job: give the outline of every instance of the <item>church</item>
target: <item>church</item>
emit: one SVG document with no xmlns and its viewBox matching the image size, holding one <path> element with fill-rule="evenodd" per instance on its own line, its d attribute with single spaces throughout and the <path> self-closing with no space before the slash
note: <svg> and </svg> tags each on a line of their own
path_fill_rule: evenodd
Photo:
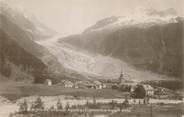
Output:
<svg viewBox="0 0 184 117">
<path fill-rule="evenodd" d="M 127 80 L 125 77 L 124 73 L 122 71 L 122 69 L 119 77 L 118 80 L 118 85 L 121 86 L 129 87 L 131 89 L 128 91 L 133 92 L 137 85 L 137 82 L 135 82 L 131 80 Z"/>
<path fill-rule="evenodd" d="M 126 83 L 126 78 L 125 80 L 124 75 L 122 71 L 121 72 L 119 78 L 119 83 L 118 81 L 119 85 L 122 85 Z"/>
</svg>

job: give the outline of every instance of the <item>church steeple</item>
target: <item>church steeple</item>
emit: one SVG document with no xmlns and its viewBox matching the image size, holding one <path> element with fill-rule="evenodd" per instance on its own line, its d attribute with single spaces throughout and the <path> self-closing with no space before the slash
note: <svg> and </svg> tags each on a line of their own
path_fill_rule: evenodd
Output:
<svg viewBox="0 0 184 117">
<path fill-rule="evenodd" d="M 123 71 L 121 66 L 121 72 L 119 78 L 119 84 L 121 85 L 125 83 L 125 81 Z"/>
</svg>

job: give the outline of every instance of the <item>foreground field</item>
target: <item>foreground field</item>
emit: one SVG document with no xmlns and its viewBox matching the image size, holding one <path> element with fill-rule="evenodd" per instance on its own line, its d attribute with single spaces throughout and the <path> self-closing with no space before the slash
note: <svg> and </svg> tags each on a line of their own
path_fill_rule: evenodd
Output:
<svg viewBox="0 0 184 117">
<path fill-rule="evenodd" d="M 57 110 L 51 111 L 52 110 L 44 111 L 38 111 L 34 112 L 18 113 L 14 115 L 19 115 L 15 117 L 27 117 L 30 115 L 34 115 L 34 117 L 182 117 L 183 113 L 184 115 L 183 104 L 171 104 L 161 105 L 157 105 L 153 104 L 155 105 L 132 105 L 133 109 L 130 110 L 132 111 L 118 111 L 114 112 L 100 111 L 96 112 L 98 111 L 92 112 L 87 110 L 85 111 L 55 111 Z"/>
<path fill-rule="evenodd" d="M 117 91 L 118 90 L 106 89 L 99 90 L 91 89 L 80 89 L 66 88 L 62 86 L 48 86 L 40 84 L 27 84 L 23 83 L 5 82 L 1 82 L 0 85 L 0 95 L 5 97 L 9 99 L 11 102 L 5 101 L 9 103 L 3 104 L 0 103 L 0 117 L 8 117 L 9 113 L 13 112 L 18 111 L 19 104 L 25 99 L 26 99 L 29 105 L 39 96 L 40 96 L 44 103 L 44 105 L 48 110 L 51 106 L 56 105 L 58 99 L 60 99 L 63 106 L 67 104 L 68 103 L 71 105 L 83 105 L 87 103 L 87 101 L 90 102 L 94 102 L 93 97 L 95 97 L 97 103 L 109 103 L 113 100 L 117 101 L 119 104 L 119 102 L 123 102 L 125 98 L 129 93 Z M 179 115 L 183 114 L 184 110 L 181 110 L 184 108 L 182 100 L 166 100 L 150 99 L 150 103 L 153 103 L 152 112 L 154 117 L 181 117 L 177 115 Z M 105 113 L 104 113 L 103 117 L 150 117 L 151 115 L 151 109 L 150 105 L 148 105 L 138 104 L 139 100 L 135 100 L 136 102 L 135 104 L 132 98 L 131 100 L 130 98 L 129 103 L 133 108 L 131 112 L 123 112 L 119 113 L 119 112 L 109 114 Z M 68 115 L 63 116 L 65 117 L 69 116 L 73 117 L 73 114 L 76 115 L 75 113 L 71 113 Z M 94 115 L 96 116 L 91 116 L 94 117 L 99 117 L 98 116 Z M 82 117 L 80 116 L 74 116 L 77 117 Z M 140 101 L 143 102 L 143 100 Z"/>
<path fill-rule="evenodd" d="M 150 104 L 147 105 L 143 104 L 136 103 L 136 105 L 133 100 L 129 100 L 129 102 L 131 109 L 129 113 L 125 112 L 119 113 L 119 108 L 115 108 L 115 111 L 112 113 L 110 115 L 113 114 L 113 116 L 111 117 L 122 117 L 123 114 L 123 117 L 149 117 L 152 109 L 152 113 L 156 116 L 153 117 L 181 117 L 179 116 L 175 116 L 184 112 L 183 108 L 184 110 L 183 102 L 181 101 L 177 103 L 170 103 L 173 102 L 178 102 L 174 100 L 170 100 L 170 102 L 163 100 L 151 100 L 152 106 L 152 108 Z M 92 103 L 95 101 L 91 98 L 86 98 L 76 99 L 70 96 L 66 96 L 62 95 L 60 96 L 41 96 L 41 100 L 43 101 L 44 109 L 45 107 L 46 111 L 52 107 L 53 106 L 56 108 L 57 101 L 60 100 L 64 108 L 65 108 L 68 103 L 70 106 L 77 105 L 83 105 L 87 104 Z M 4 115 L 1 117 L 9 117 L 7 116 L 11 113 L 18 112 L 19 108 L 19 105 L 25 100 L 27 101 L 29 109 L 30 108 L 33 101 L 34 103 L 38 96 L 28 96 L 30 97 L 26 97 L 15 100 L 11 103 L 5 104 L 0 104 L 0 115 Z M 124 102 L 125 99 L 113 99 L 115 98 L 108 99 L 96 98 L 96 103 L 109 104 L 113 103 L 112 102 L 112 100 L 116 101 L 118 103 Z M 105 116 L 104 117 L 109 117 L 109 116 L 109 113 L 102 113 L 105 114 Z M 71 114 L 71 111 L 69 115 L 76 115 L 76 114 L 72 112 Z M 48 117 L 45 115 L 46 114 L 42 112 L 42 115 L 44 115 L 43 117 Z M 104 107 L 106 108 L 108 106 L 102 106 L 102 110 Z M 56 117 L 54 116 L 47 116 L 50 117 Z M 75 117 L 82 117 L 80 116 L 74 116 Z M 68 115 L 67 116 L 63 116 L 65 117 L 69 116 Z M 53 111 L 51 114 L 54 113 Z M 135 101 L 138 102 L 138 100 Z M 106 116 L 107 114 L 108 114 L 108 116 Z M 74 117 L 72 116 L 70 116 L 70 117 Z M 97 109 L 99 108 L 94 108 Z M 41 117 L 42 117 L 42 116 L 38 116 Z M 56 116 L 57 117 L 57 113 Z"/>
<path fill-rule="evenodd" d="M 153 106 L 147 105 L 138 105 L 134 106 L 133 111 L 131 111 L 130 113 L 124 112 L 126 113 L 115 113 L 109 116 L 110 117 L 182 117 L 183 114 L 184 116 L 184 105 L 182 104 L 167 104 L 165 105 L 151 105 Z"/>
</svg>

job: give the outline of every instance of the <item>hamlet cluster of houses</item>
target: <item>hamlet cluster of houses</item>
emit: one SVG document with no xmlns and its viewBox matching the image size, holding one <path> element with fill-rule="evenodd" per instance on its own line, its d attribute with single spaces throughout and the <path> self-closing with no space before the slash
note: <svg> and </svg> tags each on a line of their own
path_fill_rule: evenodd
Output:
<svg viewBox="0 0 184 117">
<path fill-rule="evenodd" d="M 74 88 L 79 89 L 77 88 L 86 89 L 101 89 L 106 88 L 106 85 L 102 83 L 99 81 L 78 81 L 74 82 L 66 80 L 62 80 L 63 86 L 67 88 Z"/>
<path fill-rule="evenodd" d="M 155 92 L 158 92 L 159 91 L 162 95 L 166 93 L 164 92 L 168 92 L 168 89 L 163 88 L 161 87 L 157 88 L 150 86 L 152 85 L 146 84 L 141 84 L 133 81 L 127 80 L 124 76 L 122 72 L 121 73 L 119 77 L 117 82 L 110 82 L 112 83 L 102 82 L 97 80 L 93 81 L 95 80 L 85 81 L 86 80 L 77 81 L 73 81 L 73 82 L 69 80 L 63 80 L 59 83 L 56 85 L 61 85 L 67 88 L 84 89 L 97 89 L 112 88 L 112 86 L 122 87 L 123 86 L 128 86 L 130 88 L 129 92 L 134 92 L 135 88 L 139 85 L 140 85 L 144 88 L 146 95 L 146 96 L 153 97 L 155 96 Z M 47 78 L 46 83 L 49 86 L 53 85 L 52 84 L 52 80 L 48 79 Z"/>
<path fill-rule="evenodd" d="M 130 92 L 133 92 L 134 90 L 138 84 L 138 83 L 132 81 L 128 81 L 128 80 L 124 78 L 122 71 L 119 77 L 117 82 L 109 83 L 105 83 L 97 80 L 85 81 L 86 80 L 82 81 L 75 81 L 73 82 L 69 80 L 63 80 L 59 83 L 56 85 L 61 85 L 67 88 L 74 88 L 79 89 L 77 88 L 84 89 L 97 89 L 112 88 L 112 86 L 116 85 L 117 86 L 129 86 L 130 88 Z M 154 95 L 154 91 L 155 91 L 153 87 L 149 85 L 144 85 L 146 84 L 142 85 L 144 88 L 146 92 L 146 96 L 147 95 L 151 96 Z M 47 78 L 46 83 L 48 86 L 52 86 L 52 80 L 48 79 Z"/>
<path fill-rule="evenodd" d="M 97 80 L 93 81 L 75 81 L 73 82 L 69 80 L 62 80 L 61 82 L 56 85 L 58 85 L 63 86 L 67 88 L 74 88 L 79 89 L 77 88 L 86 89 L 101 89 L 106 88 L 106 85 L 103 83 Z M 49 86 L 52 86 L 52 80 L 48 79 L 46 79 L 45 84 Z"/>
</svg>

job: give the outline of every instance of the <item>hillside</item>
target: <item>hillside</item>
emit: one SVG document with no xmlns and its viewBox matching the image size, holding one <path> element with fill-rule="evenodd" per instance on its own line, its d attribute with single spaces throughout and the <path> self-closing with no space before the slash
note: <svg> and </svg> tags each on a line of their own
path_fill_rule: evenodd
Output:
<svg viewBox="0 0 184 117">
<path fill-rule="evenodd" d="M 27 81 L 32 80 L 33 76 L 39 78 L 44 77 L 40 75 L 43 73 L 44 69 L 46 69 L 47 68 L 42 61 L 37 58 L 28 52 L 26 51 L 21 47 L 13 40 L 12 40 L 10 36 L 9 36 L 1 30 L 0 47 L 1 47 L 0 52 L 0 70 L 1 74 L 9 79 L 18 81 L 27 80 Z"/>
<path fill-rule="evenodd" d="M 115 16 L 104 19 L 98 22 L 94 25 L 85 30 L 82 34 L 66 37 L 59 40 L 60 43 L 68 43 L 70 44 L 80 51 L 86 50 L 95 54 L 100 54 L 122 60 L 138 69 L 149 71 L 159 74 L 177 78 L 182 79 L 182 45 L 183 23 L 184 21 L 182 17 L 176 16 L 173 10 L 169 8 L 169 10 L 157 12 L 153 10 L 150 12 L 146 12 L 146 15 L 137 17 L 124 17 L 126 16 L 119 17 L 115 17 Z"/>
<path fill-rule="evenodd" d="M 61 64 L 58 62 L 57 58 L 52 55 L 48 50 L 33 41 L 34 40 L 46 39 L 50 37 L 49 36 L 36 30 L 37 29 L 41 29 L 48 30 L 46 29 L 48 28 L 44 29 L 45 27 L 41 25 L 35 24 L 36 20 L 35 18 L 33 22 L 33 20 L 27 17 L 21 12 L 13 9 L 8 6 L 4 5 L 5 6 L 1 6 L 0 19 L 1 19 L 0 24 L 0 37 L 1 35 L 0 42 L 0 70 L 1 76 L 5 78 L 2 79 L 11 79 L 20 81 L 24 79 L 24 80 L 28 81 L 34 79 L 34 82 L 43 82 L 43 80 L 47 78 L 50 74 L 54 74 L 60 72 L 62 73 L 63 69 Z M 52 35 L 48 33 L 50 36 Z M 49 29 L 48 32 L 50 32 Z"/>
<path fill-rule="evenodd" d="M 1 11 L 1 15 L 2 15 L 10 20 L 14 24 L 20 27 L 28 35 L 31 40 L 44 40 L 49 38 L 57 34 L 56 32 L 48 27 L 37 19 L 35 16 L 24 9 L 22 8 L 10 6 L 10 5 L 4 2 L 0 2 Z"/>
</svg>

